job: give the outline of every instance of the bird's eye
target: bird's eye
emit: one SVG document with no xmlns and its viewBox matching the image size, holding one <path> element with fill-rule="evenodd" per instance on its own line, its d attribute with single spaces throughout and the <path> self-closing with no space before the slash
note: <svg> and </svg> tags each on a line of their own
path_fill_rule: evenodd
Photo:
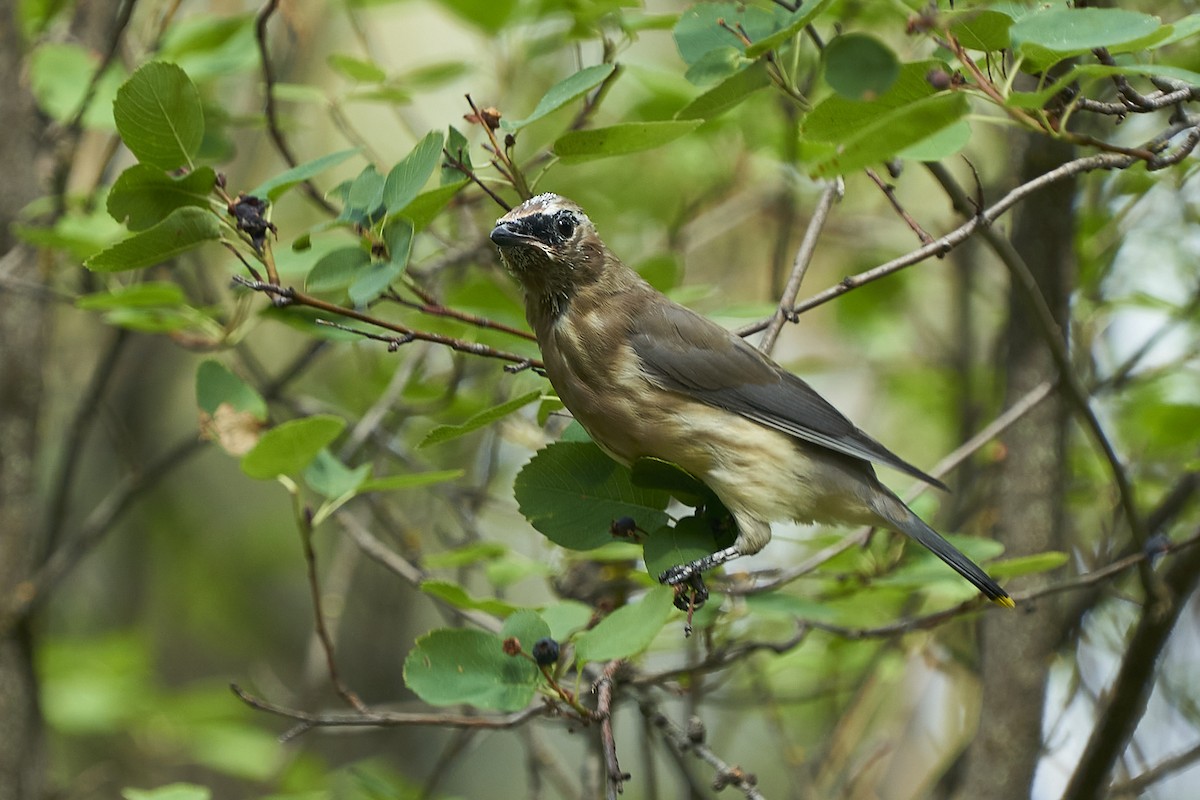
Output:
<svg viewBox="0 0 1200 800">
<path fill-rule="evenodd" d="M 576 223 L 572 214 L 564 211 L 556 215 L 554 223 L 556 232 L 564 239 L 570 238 L 574 231 Z"/>
</svg>

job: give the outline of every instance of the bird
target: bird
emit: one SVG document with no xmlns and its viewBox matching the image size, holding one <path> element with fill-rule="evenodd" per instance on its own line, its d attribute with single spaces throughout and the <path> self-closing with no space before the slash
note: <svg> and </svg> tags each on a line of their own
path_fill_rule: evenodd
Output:
<svg viewBox="0 0 1200 800">
<path fill-rule="evenodd" d="M 665 297 L 609 250 L 579 204 L 551 192 L 530 198 L 499 218 L 489 235 L 504 265 L 523 290 L 526 315 L 541 350 L 544 371 L 560 400 L 606 455 L 627 466 L 646 456 L 672 462 L 708 486 L 729 510 L 738 530 L 732 546 L 661 573 L 659 582 L 695 590 L 694 599 L 704 602 L 703 571 L 762 550 L 770 539 L 772 521 L 829 524 L 862 524 L 897 531 L 922 544 L 995 603 L 1013 608 L 1013 600 L 997 582 L 921 519 L 877 478 L 873 464 L 887 465 L 944 490 L 946 485 L 904 460 L 858 428 L 807 383 L 719 324 Z"/>
</svg>

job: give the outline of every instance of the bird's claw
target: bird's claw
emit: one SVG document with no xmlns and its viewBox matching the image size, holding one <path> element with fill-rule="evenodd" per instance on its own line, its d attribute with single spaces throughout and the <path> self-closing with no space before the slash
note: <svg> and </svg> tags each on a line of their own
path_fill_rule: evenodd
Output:
<svg viewBox="0 0 1200 800">
<path fill-rule="evenodd" d="M 673 602 L 676 608 L 689 613 L 702 607 L 709 597 L 709 592 L 700 573 L 696 572 L 687 573 L 672 580 L 666 580 L 667 575 L 673 571 L 669 570 L 660 577 L 660 582 L 673 586 L 675 590 L 675 596 Z"/>
</svg>

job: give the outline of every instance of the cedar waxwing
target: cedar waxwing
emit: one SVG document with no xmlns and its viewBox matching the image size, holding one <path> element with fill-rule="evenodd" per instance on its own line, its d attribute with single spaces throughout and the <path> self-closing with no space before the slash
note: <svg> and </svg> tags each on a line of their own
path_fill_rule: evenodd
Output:
<svg viewBox="0 0 1200 800">
<path fill-rule="evenodd" d="M 508 269 L 523 286 L 528 321 L 536 334 L 548 378 L 564 404 L 604 452 L 627 466 L 644 456 L 673 462 L 706 484 L 732 513 L 738 532 L 734 545 L 697 561 L 670 569 L 658 578 L 664 583 L 692 585 L 700 601 L 704 600 L 700 572 L 739 556 L 759 552 L 771 538 L 771 520 L 879 525 L 905 534 L 925 546 L 997 604 L 1012 607 L 1014 601 L 993 579 L 913 513 L 897 496 L 878 481 L 871 461 L 893 467 L 943 489 L 943 484 L 897 456 L 856 427 L 808 385 L 729 331 L 662 295 L 610 252 L 578 204 L 549 192 L 530 199 L 500 218 L 490 235 Z"/>
</svg>

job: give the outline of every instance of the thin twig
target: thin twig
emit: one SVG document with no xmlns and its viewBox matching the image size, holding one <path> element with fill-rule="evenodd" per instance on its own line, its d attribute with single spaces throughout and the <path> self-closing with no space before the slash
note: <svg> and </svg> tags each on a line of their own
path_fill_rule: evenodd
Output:
<svg viewBox="0 0 1200 800">
<path fill-rule="evenodd" d="M 615 674 L 625 663 L 623 659 L 615 659 L 606 664 L 599 680 L 592 686 L 598 697 L 594 718 L 599 719 L 603 755 L 606 769 L 606 792 L 611 800 L 618 794 L 623 793 L 623 783 L 632 777 L 621 770 L 617 758 L 616 747 L 611 714 L 613 698 L 614 678 Z"/>
<path fill-rule="evenodd" d="M 366 555 L 407 582 L 410 586 L 419 587 L 426 577 L 423 571 L 391 549 L 371 533 L 353 514 L 342 509 L 335 513 L 334 517 Z M 441 603 L 452 613 L 486 631 L 493 633 L 499 633 L 502 627 L 501 621 L 495 617 L 478 610 L 458 608 L 432 595 L 433 601 Z"/>
<path fill-rule="evenodd" d="M 230 688 L 236 696 L 250 707 L 302 723 L 292 734 L 290 738 L 316 728 L 327 727 L 383 727 L 406 726 L 433 726 L 449 728 L 486 729 L 501 730 L 513 728 L 543 714 L 555 713 L 548 706 L 533 705 L 521 711 L 499 717 L 489 717 L 447 713 L 412 713 L 370 709 L 360 712 L 346 712 L 314 713 L 269 702 L 246 691 L 236 684 L 231 684 Z"/>
<path fill-rule="evenodd" d="M 101 399 L 115 374 L 115 367 L 129 340 L 129 332 L 123 329 L 116 329 L 106 349 L 94 366 L 87 386 L 77 403 L 75 413 L 65 433 L 60 439 L 62 445 L 59 465 L 52 485 L 51 498 L 48 505 L 43 556 L 47 556 L 57 548 L 69 505 L 69 496 L 74 487 L 74 476 L 79 465 L 83 444 L 93 419 L 102 407 Z"/>
<path fill-rule="evenodd" d="M 833 206 L 844 194 L 844 186 L 843 181 L 839 178 L 828 183 L 823 191 L 807 227 L 802 241 L 797 251 L 790 276 L 779 302 L 775 315 L 771 319 L 759 345 L 761 351 L 769 354 L 773 349 L 783 325 L 790 320 L 795 321 L 796 315 L 791 310 L 798 295 L 801 284 L 814 255 L 818 239 Z"/>
<path fill-rule="evenodd" d="M 465 175 L 490 197 L 493 201 L 507 212 L 511 210 L 511 206 L 506 202 L 480 179 L 476 174 L 473 169 L 460 158 L 450 153 L 449 150 L 444 148 L 442 153 L 446 158 L 449 165 Z"/>
<path fill-rule="evenodd" d="M 280 299 L 286 304 L 305 306 L 352 319 L 397 333 L 399 337 L 386 337 L 359 331 L 350 330 L 363 336 L 399 345 L 414 340 L 427 341 L 446 346 L 453 350 L 473 355 L 507 361 L 525 368 L 543 369 L 542 361 L 437 333 L 416 330 L 357 311 L 330 303 L 291 288 L 235 276 L 234 282 L 254 291 L 259 291 Z"/>
<path fill-rule="evenodd" d="M 1162 761 L 1158 764 L 1127 780 L 1110 786 L 1108 790 L 1108 796 L 1113 798 L 1134 797 L 1142 796 L 1149 787 L 1171 774 L 1190 767 L 1200 760 L 1200 742 L 1189 749 Z"/>
<path fill-rule="evenodd" d="M 1108 153 L 1078 158 L 1013 189 L 990 207 L 979 212 L 953 231 L 936 239 L 929 244 L 868 270 L 845 278 L 837 284 L 799 303 L 790 310 L 797 315 L 828 302 L 845 293 L 935 256 L 943 255 L 970 238 L 978 229 L 989 226 L 1029 195 L 1052 183 L 1082 173 L 1099 170 L 1124 169 L 1137 161 L 1129 156 Z M 772 317 L 737 329 L 738 334 L 744 336 L 764 330 L 769 326 Z"/>
<path fill-rule="evenodd" d="M 205 443 L 194 435 L 187 435 L 142 469 L 128 474 L 116 483 L 109 492 L 92 510 L 88 517 L 72 536 L 53 552 L 31 578 L 15 587 L 13 594 L 0 607 L 0 636 L 6 636 L 16 624 L 25 619 L 45 601 L 53 590 L 111 529 L 114 523 L 133 502 L 189 458 L 203 449 Z"/>
<path fill-rule="evenodd" d="M 642 703 L 642 713 L 650 719 L 653 725 L 674 748 L 682 752 L 690 752 L 713 768 L 715 772 L 711 787 L 718 791 L 731 785 L 741 791 L 748 800 L 766 800 L 757 787 L 757 779 L 755 775 L 744 771 L 741 767 L 727 763 L 708 747 L 704 740 L 703 731 L 698 731 L 690 734 L 671 721 L 667 716 L 650 705 Z"/>
<path fill-rule="evenodd" d="M 884 181 L 871 167 L 864 170 L 868 176 L 877 186 L 881 190 L 891 206 L 917 236 L 922 245 L 930 244 L 934 239 L 900 203 L 895 193 L 895 187 L 891 184 Z"/>
<path fill-rule="evenodd" d="M 315 632 L 323 650 L 330 681 L 337 693 L 352 707 L 360 713 L 365 713 L 368 709 L 361 699 L 341 678 L 336 661 L 334 645 L 325 621 L 316 557 L 312 542 L 313 532 L 311 510 L 304 506 L 298 492 L 293 492 L 297 523 L 300 533 L 303 552 L 306 564 L 307 578 L 313 610 Z"/>
<path fill-rule="evenodd" d="M 481 316 L 460 311 L 443 305 L 426 292 L 410 285 L 411 290 L 420 296 L 423 302 L 414 302 L 403 298 L 395 291 L 384 294 L 385 299 L 416 310 L 429 315 L 452 319 L 480 328 L 498 331 L 531 341 L 536 341 L 535 334 Z"/>
<path fill-rule="evenodd" d="M 270 19 L 278 8 L 279 0 L 268 0 L 256 15 L 255 24 L 256 38 L 264 84 L 264 111 L 268 134 L 281 156 L 291 168 L 300 164 L 283 134 L 279 122 L 274 93 L 274 88 L 276 80 L 269 54 L 267 42 L 267 26 Z M 336 216 L 339 210 L 328 202 L 312 183 L 306 179 L 300 183 L 307 196 L 317 205 L 332 216 Z"/>
</svg>

